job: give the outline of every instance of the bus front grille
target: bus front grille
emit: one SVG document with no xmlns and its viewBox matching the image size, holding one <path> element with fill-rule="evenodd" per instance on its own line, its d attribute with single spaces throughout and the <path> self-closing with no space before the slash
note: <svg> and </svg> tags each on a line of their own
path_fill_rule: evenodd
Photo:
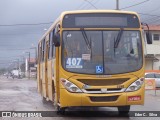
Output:
<svg viewBox="0 0 160 120">
<path fill-rule="evenodd" d="M 90 97 L 90 100 L 93 102 L 109 102 L 116 101 L 117 100 L 119 96 L 105 96 L 101 97 Z"/>
<path fill-rule="evenodd" d="M 122 84 L 128 80 L 130 79 L 128 78 L 121 78 L 117 79 L 87 79 L 89 80 L 81 79 L 77 80 L 81 82 L 84 84 L 92 86 L 107 86 L 111 85 L 109 86 L 114 85 L 118 85 Z"/>
<path fill-rule="evenodd" d="M 89 94 L 105 94 L 118 93 L 124 92 L 126 89 L 127 88 L 106 88 L 106 89 L 104 92 L 101 88 L 99 89 L 82 89 L 83 92 Z"/>
</svg>

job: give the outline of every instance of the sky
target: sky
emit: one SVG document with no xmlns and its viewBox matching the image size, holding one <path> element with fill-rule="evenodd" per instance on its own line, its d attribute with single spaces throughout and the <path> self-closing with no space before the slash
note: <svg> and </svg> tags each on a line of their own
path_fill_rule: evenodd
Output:
<svg viewBox="0 0 160 120">
<path fill-rule="evenodd" d="M 37 47 L 38 41 L 49 27 L 54 20 L 59 16 L 61 12 L 71 10 L 75 10 L 96 9 L 84 0 L 0 0 L 0 68 L 9 66 L 9 64 L 18 59 L 23 60 L 22 58 L 28 57 L 26 56 L 28 55 L 24 53 L 30 51 L 33 58 L 35 53 L 34 50 L 29 48 L 33 47 Z M 134 11 L 139 13 L 148 14 L 150 15 L 144 15 L 140 14 L 141 20 L 150 24 L 160 24 L 160 1 L 158 0 L 119 0 L 120 5 L 120 9 L 123 8 L 127 8 L 122 10 L 133 11 Z M 90 2 L 98 9 L 115 9 L 116 7 L 116 0 L 87 0 Z M 38 25 L 27 25 L 29 24 L 40 24 Z M 18 25 L 20 24 L 28 24 L 26 25 Z M 47 24 L 41 24 L 43 23 L 49 23 Z"/>
</svg>

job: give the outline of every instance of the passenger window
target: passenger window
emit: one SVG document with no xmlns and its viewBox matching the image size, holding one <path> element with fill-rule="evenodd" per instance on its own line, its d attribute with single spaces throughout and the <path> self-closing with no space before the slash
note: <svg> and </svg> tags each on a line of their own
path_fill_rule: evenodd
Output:
<svg viewBox="0 0 160 120">
<path fill-rule="evenodd" d="M 42 61 L 44 61 L 45 49 L 45 39 L 43 40 L 42 49 Z"/>
<path fill-rule="evenodd" d="M 160 78 L 160 74 L 155 74 L 156 78 Z"/>
<path fill-rule="evenodd" d="M 145 78 L 155 78 L 154 74 L 153 73 L 151 74 L 147 74 L 146 73 Z"/>
<path fill-rule="evenodd" d="M 53 36 L 53 32 L 50 32 L 49 37 L 49 59 L 53 58 L 52 57 L 52 42 Z"/>
<path fill-rule="evenodd" d="M 41 59 L 41 43 L 39 43 L 38 46 L 38 57 L 37 62 L 40 63 Z"/>
<path fill-rule="evenodd" d="M 40 43 L 40 52 L 39 50 L 40 54 L 39 61 L 42 62 L 42 40 Z"/>
<path fill-rule="evenodd" d="M 52 58 L 55 58 L 55 46 L 53 40 L 53 36 L 55 29 L 54 29 L 52 33 Z"/>
<path fill-rule="evenodd" d="M 48 46 L 48 59 L 50 59 L 50 39 L 49 37 Z"/>
</svg>

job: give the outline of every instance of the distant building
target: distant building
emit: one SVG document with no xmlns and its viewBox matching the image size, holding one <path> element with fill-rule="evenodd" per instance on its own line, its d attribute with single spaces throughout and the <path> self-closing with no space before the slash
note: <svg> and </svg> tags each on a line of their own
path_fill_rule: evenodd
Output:
<svg viewBox="0 0 160 120">
<path fill-rule="evenodd" d="M 145 58 L 146 66 L 146 70 L 160 70 L 160 26 L 158 25 L 149 25 L 149 28 L 151 35 L 153 43 L 154 44 L 145 44 Z M 144 28 L 145 34 L 147 30 L 147 29 L 145 26 Z M 146 42 L 146 38 L 145 36 L 145 40 Z"/>
<path fill-rule="evenodd" d="M 29 73 L 31 78 L 32 77 L 36 77 L 36 62 L 35 58 L 30 58 L 30 60 L 28 59 L 26 59 L 25 64 L 25 73 L 26 77 L 29 77 Z"/>
</svg>

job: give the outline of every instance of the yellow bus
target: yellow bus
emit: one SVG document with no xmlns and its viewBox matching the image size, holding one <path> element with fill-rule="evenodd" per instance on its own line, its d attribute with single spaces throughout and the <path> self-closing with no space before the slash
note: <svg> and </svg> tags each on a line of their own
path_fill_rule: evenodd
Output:
<svg viewBox="0 0 160 120">
<path fill-rule="evenodd" d="M 111 10 L 80 10 L 78 11 L 67 11 L 62 13 L 58 19 L 57 19 L 43 36 L 39 42 L 38 47 L 38 63 L 37 67 L 38 89 L 44 99 L 52 101 L 59 112 L 64 112 L 67 107 L 83 107 L 88 106 L 97 107 L 101 106 L 105 107 L 117 107 L 120 114 L 121 112 L 129 113 L 131 105 L 144 105 L 144 77 L 145 64 L 143 47 L 144 49 L 144 40 L 142 32 L 142 27 L 138 15 L 134 12 Z M 146 40 L 150 45 L 149 33 Z"/>
</svg>

